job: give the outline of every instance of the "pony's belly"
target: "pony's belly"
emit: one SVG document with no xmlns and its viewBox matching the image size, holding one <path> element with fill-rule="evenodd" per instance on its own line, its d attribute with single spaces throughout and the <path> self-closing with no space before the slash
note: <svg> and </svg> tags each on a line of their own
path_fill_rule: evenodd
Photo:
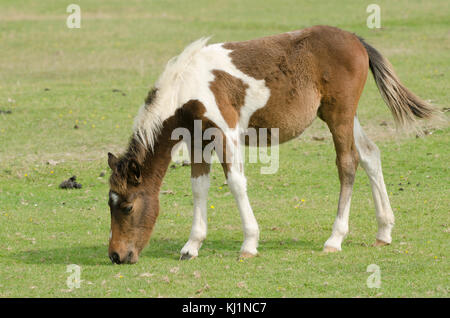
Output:
<svg viewBox="0 0 450 318">
<path fill-rule="evenodd" d="M 305 129 L 309 127 L 317 116 L 317 112 L 320 102 L 318 100 L 313 103 L 304 104 L 296 107 L 291 105 L 286 107 L 281 107 L 267 106 L 255 112 L 251 117 L 249 123 L 249 128 L 255 128 L 259 133 L 259 129 L 266 128 L 270 137 L 277 132 L 272 129 L 277 129 L 278 137 L 278 143 L 282 143 L 297 137 L 302 134 Z M 275 142 L 275 141 L 272 137 L 272 141 Z"/>
<path fill-rule="evenodd" d="M 249 128 L 253 128 L 257 130 L 258 138 L 264 138 L 264 136 L 267 136 L 267 141 L 268 145 L 275 143 L 283 143 L 293 139 L 301 135 L 304 131 L 304 130 L 310 126 L 314 119 L 314 117 L 306 122 L 297 122 L 297 125 L 286 121 L 274 122 L 272 120 L 271 124 L 268 124 L 264 121 L 258 122 L 257 119 L 253 125 L 249 125 Z M 262 132 L 261 129 L 265 129 Z"/>
</svg>

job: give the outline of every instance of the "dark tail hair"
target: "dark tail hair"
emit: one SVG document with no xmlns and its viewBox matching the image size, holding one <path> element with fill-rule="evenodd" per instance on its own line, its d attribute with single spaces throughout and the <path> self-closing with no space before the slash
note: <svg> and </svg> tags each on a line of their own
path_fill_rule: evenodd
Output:
<svg viewBox="0 0 450 318">
<path fill-rule="evenodd" d="M 389 61 L 384 57 L 375 48 L 368 44 L 360 37 L 358 37 L 361 42 L 364 46 L 369 56 L 369 65 L 377 86 L 385 102 L 390 109 L 397 125 L 403 128 L 408 127 L 414 127 L 417 123 L 417 119 L 430 119 L 437 116 L 439 111 L 431 105 L 420 98 L 413 93 L 401 83 Z"/>
</svg>

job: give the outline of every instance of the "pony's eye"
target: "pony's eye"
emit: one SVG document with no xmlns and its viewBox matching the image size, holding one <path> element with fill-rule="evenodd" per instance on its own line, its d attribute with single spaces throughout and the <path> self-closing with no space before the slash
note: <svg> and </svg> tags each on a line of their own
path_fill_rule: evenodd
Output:
<svg viewBox="0 0 450 318">
<path fill-rule="evenodd" d="M 125 206 L 123 209 L 124 213 L 128 214 L 129 213 L 131 212 L 132 208 L 132 206 Z"/>
</svg>

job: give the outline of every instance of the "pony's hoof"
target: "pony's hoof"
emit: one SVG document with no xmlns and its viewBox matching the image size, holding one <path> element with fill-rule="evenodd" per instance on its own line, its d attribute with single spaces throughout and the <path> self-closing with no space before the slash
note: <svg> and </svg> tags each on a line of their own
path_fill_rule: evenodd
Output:
<svg viewBox="0 0 450 318">
<path fill-rule="evenodd" d="M 252 258 L 257 256 L 259 254 L 255 253 L 257 254 L 253 254 L 249 252 L 241 252 L 240 255 L 239 259 Z"/>
<path fill-rule="evenodd" d="M 196 258 L 197 257 L 188 253 L 185 253 L 180 255 L 180 260 L 188 260 Z"/>
<path fill-rule="evenodd" d="M 335 253 L 340 251 L 340 250 L 334 247 L 329 246 L 325 246 L 323 250 L 324 253 Z"/>
<path fill-rule="evenodd" d="M 391 244 L 378 239 L 376 239 L 376 241 L 372 246 L 376 247 L 381 246 L 386 246 Z"/>
</svg>

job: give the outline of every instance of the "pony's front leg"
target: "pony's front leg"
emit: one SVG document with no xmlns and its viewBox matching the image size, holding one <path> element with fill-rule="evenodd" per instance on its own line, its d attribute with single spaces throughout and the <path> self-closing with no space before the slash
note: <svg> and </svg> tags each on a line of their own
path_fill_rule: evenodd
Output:
<svg viewBox="0 0 450 318">
<path fill-rule="evenodd" d="M 235 199 L 239 210 L 243 228 L 244 236 L 244 240 L 240 252 L 240 257 L 252 257 L 257 255 L 257 251 L 259 236 L 259 229 L 258 224 L 254 215 L 247 195 L 246 178 L 243 169 L 243 161 L 241 156 L 240 147 L 238 140 L 233 139 L 234 137 L 227 136 L 227 141 L 233 141 L 228 143 L 231 147 L 225 147 L 226 151 L 225 157 L 226 161 L 222 164 L 229 188 Z"/>
<path fill-rule="evenodd" d="M 193 197 L 193 203 L 194 207 L 193 214 L 193 221 L 189 239 L 181 250 L 181 259 L 190 259 L 198 256 L 198 252 L 207 234 L 207 199 L 210 182 L 209 178 L 210 164 L 205 162 L 201 163 L 191 163 L 191 181 Z"/>
</svg>

